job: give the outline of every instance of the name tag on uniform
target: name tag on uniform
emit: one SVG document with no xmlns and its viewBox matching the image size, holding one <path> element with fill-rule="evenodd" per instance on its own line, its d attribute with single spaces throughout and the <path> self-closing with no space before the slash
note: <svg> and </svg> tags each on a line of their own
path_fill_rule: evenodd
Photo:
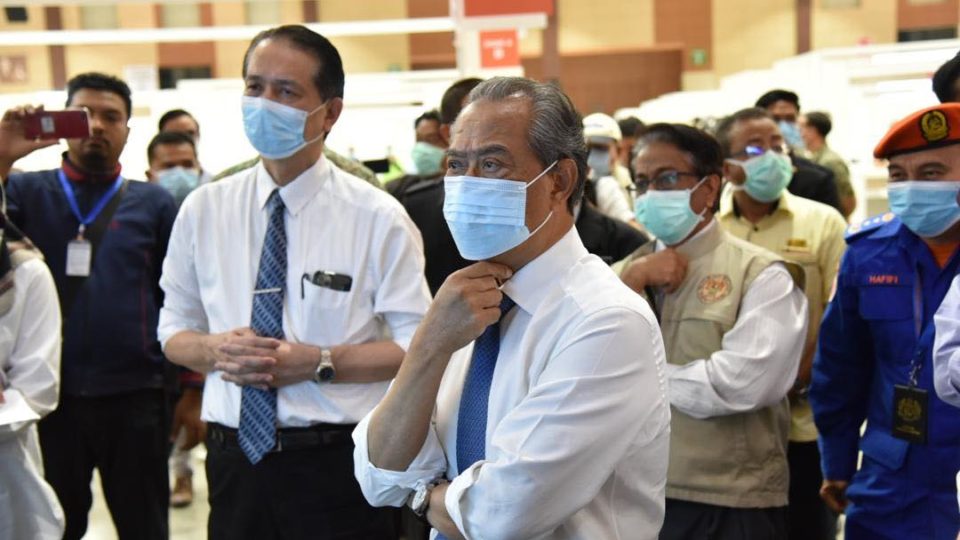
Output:
<svg viewBox="0 0 960 540">
<path fill-rule="evenodd" d="M 66 276 L 85 277 L 90 275 L 92 255 L 92 244 L 88 241 L 84 239 L 77 239 L 69 242 L 67 247 L 66 268 Z"/>
<path fill-rule="evenodd" d="M 928 391 L 919 388 L 904 385 L 894 385 L 892 434 L 896 437 L 916 444 L 925 444 L 927 439 Z"/>
</svg>

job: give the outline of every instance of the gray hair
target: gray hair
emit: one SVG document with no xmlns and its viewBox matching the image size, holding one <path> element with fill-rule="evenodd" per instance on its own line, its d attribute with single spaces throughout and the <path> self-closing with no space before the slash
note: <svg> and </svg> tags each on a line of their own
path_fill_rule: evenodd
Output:
<svg viewBox="0 0 960 540">
<path fill-rule="evenodd" d="M 581 117 L 568 97 L 556 85 L 543 83 L 520 77 L 494 77 L 480 84 L 470 92 L 467 98 L 467 104 L 482 100 L 497 102 L 513 98 L 527 98 L 531 105 L 531 119 L 528 134 L 528 144 L 541 163 L 543 168 L 563 158 L 573 159 L 576 165 L 578 175 L 575 188 L 568 202 L 568 208 L 572 214 L 574 208 L 582 198 L 587 169 L 587 149 L 584 141 Z"/>
</svg>

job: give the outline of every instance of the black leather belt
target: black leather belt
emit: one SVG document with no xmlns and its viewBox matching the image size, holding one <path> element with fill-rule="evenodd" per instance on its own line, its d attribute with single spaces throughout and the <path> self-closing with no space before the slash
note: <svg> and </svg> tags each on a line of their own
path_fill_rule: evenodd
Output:
<svg viewBox="0 0 960 540">
<path fill-rule="evenodd" d="M 317 424 L 313 426 L 302 428 L 282 428 L 277 430 L 277 442 L 271 452 L 278 452 L 311 448 L 352 444 L 352 432 L 356 425 Z M 239 448 L 238 437 L 238 430 L 213 423 L 208 423 L 208 441 L 219 445 L 223 448 Z"/>
</svg>

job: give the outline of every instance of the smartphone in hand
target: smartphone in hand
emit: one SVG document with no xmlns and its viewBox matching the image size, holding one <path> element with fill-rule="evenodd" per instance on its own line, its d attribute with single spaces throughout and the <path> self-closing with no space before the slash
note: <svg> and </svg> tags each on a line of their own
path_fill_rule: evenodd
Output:
<svg viewBox="0 0 960 540">
<path fill-rule="evenodd" d="M 85 138 L 90 135 L 89 119 L 86 110 L 61 110 L 59 111 L 40 111 L 36 113 L 24 116 L 22 121 L 25 138 L 32 140 L 41 139 L 58 139 Z"/>
</svg>

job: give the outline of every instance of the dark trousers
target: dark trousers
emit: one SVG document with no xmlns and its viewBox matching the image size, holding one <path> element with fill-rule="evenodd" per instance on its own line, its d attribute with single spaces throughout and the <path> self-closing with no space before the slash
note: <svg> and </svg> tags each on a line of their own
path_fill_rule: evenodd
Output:
<svg viewBox="0 0 960 540">
<path fill-rule="evenodd" d="M 168 436 L 163 390 L 144 390 L 126 394 L 102 397 L 81 397 L 62 395 L 57 409 L 41 421 L 38 426 L 46 478 L 56 493 L 64 511 L 66 520 L 65 540 L 79 540 L 86 532 L 92 499 L 90 487 L 94 467 L 100 472 L 102 490 L 119 538 L 143 540 L 168 538 L 168 514 L 169 492 L 167 465 Z"/>
<path fill-rule="evenodd" d="M 787 507 L 771 508 L 730 508 L 678 500 L 667 498 L 666 503 L 665 519 L 658 540 L 783 540 L 787 538 Z"/>
<path fill-rule="evenodd" d="M 236 444 L 217 436 L 218 427 L 212 426 L 208 432 L 206 465 L 210 503 L 208 538 L 212 540 L 274 539 L 293 540 L 303 539 L 318 540 L 336 539 L 377 540 L 393 540 L 397 538 L 394 528 L 396 509 L 371 507 L 367 504 L 354 477 L 352 440 L 347 436 L 339 438 L 337 442 L 269 453 L 257 465 L 252 465 Z"/>
<path fill-rule="evenodd" d="M 789 540 L 831 540 L 836 539 L 837 515 L 827 507 L 818 494 L 823 480 L 820 464 L 820 455 L 816 441 L 810 442 L 791 442 L 788 447 L 788 456 L 790 475 L 789 504 L 788 508 L 789 522 Z"/>
</svg>

